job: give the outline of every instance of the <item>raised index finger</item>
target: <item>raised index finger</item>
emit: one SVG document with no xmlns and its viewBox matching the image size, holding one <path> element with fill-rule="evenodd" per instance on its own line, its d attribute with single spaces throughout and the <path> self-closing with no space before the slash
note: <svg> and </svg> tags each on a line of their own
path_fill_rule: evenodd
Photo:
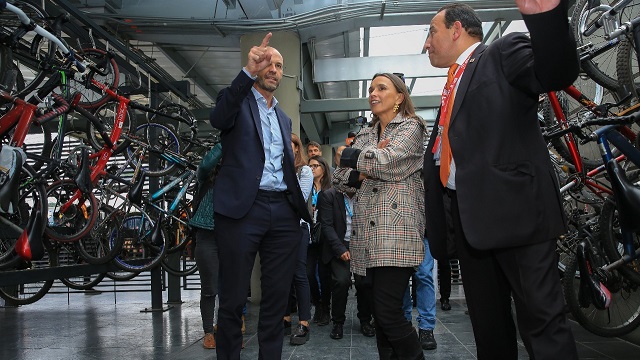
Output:
<svg viewBox="0 0 640 360">
<path fill-rule="evenodd" d="M 266 48 L 269 44 L 269 41 L 272 35 L 272 34 L 270 31 L 263 39 L 260 47 Z"/>
</svg>

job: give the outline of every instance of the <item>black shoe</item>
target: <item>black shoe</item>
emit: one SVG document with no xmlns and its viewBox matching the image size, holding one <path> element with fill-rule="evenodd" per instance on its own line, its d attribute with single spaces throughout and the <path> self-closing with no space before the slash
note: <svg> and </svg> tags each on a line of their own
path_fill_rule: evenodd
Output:
<svg viewBox="0 0 640 360">
<path fill-rule="evenodd" d="M 363 321 L 362 323 L 361 321 L 361 325 L 360 329 L 362 334 L 367 337 L 374 337 L 376 333 L 375 329 L 371 324 L 371 323 L 367 321 Z"/>
<path fill-rule="evenodd" d="M 343 337 L 343 324 L 339 323 L 334 323 L 332 330 L 330 333 L 330 337 L 333 339 L 342 339 Z"/>
<path fill-rule="evenodd" d="M 310 332 L 308 327 L 301 324 L 299 324 L 292 333 L 290 337 L 290 344 L 293 345 L 304 345 L 307 341 L 309 338 L 309 332 Z"/>
<path fill-rule="evenodd" d="M 283 320 L 284 328 L 284 335 L 287 336 L 291 335 L 292 331 L 291 330 L 291 322 L 286 320 Z"/>
<path fill-rule="evenodd" d="M 328 325 L 331 321 L 330 309 L 323 309 L 321 312 L 321 314 L 317 322 L 318 327 L 319 326 L 323 326 Z"/>
<path fill-rule="evenodd" d="M 441 304 L 441 308 L 443 311 L 447 311 L 451 310 L 451 306 L 449 300 L 450 299 L 442 299 L 440 300 Z"/>
<path fill-rule="evenodd" d="M 422 349 L 427 350 L 433 350 L 437 348 L 437 343 L 435 339 L 433 334 L 433 330 L 429 329 L 423 330 L 424 329 L 419 329 L 419 338 Z"/>
</svg>

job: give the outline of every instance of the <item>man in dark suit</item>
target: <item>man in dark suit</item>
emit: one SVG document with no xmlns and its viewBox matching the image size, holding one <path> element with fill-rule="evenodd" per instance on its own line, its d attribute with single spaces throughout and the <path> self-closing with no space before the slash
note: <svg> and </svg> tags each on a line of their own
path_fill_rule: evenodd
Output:
<svg viewBox="0 0 640 360">
<path fill-rule="evenodd" d="M 351 230 L 351 218 L 353 214 L 354 197 L 355 193 L 343 194 L 334 188 L 330 188 L 321 192 L 318 199 L 319 219 L 322 228 L 323 246 L 321 258 L 324 263 L 330 263 L 332 278 L 331 318 L 334 324 L 329 336 L 334 339 L 343 339 L 343 326 L 346 319 L 345 315 L 348 293 L 351 283 L 349 243 Z M 371 285 L 367 286 L 363 277 L 356 274 L 355 281 L 358 315 L 361 332 L 368 337 L 375 336 L 375 330 L 371 324 L 372 316 L 372 300 Z M 336 165 L 343 149 L 347 146 L 340 146 L 336 152 Z"/>
<path fill-rule="evenodd" d="M 445 6 L 432 19 L 425 47 L 433 67 L 450 68 L 451 79 L 444 88 L 441 109 L 425 155 L 424 170 L 428 238 L 434 257 L 446 259 L 446 228 L 445 211 L 450 212 L 466 297 L 476 342 L 478 359 L 517 359 L 516 331 L 511 312 L 511 296 L 515 303 L 519 331 L 530 357 L 537 359 L 577 359 L 575 342 L 563 311 L 563 300 L 557 268 L 554 239 L 566 230 L 557 183 L 536 116 L 539 93 L 565 88 L 575 80 L 578 70 L 577 49 L 567 22 L 567 3 L 563 0 L 515 0 L 530 33 L 530 38 L 522 34 L 509 34 L 486 46 L 482 44 L 482 23 L 470 7 L 458 3 Z M 450 200 L 450 207 L 443 206 L 445 196 Z"/>
<path fill-rule="evenodd" d="M 292 121 L 277 105 L 277 99 L 273 96 L 283 75 L 283 58 L 277 50 L 268 46 L 271 32 L 264 37 L 261 45 L 250 48 L 246 65 L 229 87 L 221 91 L 210 117 L 212 126 L 222 131 L 222 165 L 217 176 L 214 189 L 215 225 L 214 231 L 218 242 L 220 265 L 220 301 L 216 350 L 218 359 L 239 359 L 242 342 L 241 323 L 242 308 L 245 304 L 256 253 L 260 251 L 262 276 L 261 282 L 262 295 L 258 325 L 259 359 L 281 359 L 284 332 L 282 318 L 286 308 L 301 236 L 300 218 L 311 221 L 295 174 L 291 141 Z"/>
</svg>

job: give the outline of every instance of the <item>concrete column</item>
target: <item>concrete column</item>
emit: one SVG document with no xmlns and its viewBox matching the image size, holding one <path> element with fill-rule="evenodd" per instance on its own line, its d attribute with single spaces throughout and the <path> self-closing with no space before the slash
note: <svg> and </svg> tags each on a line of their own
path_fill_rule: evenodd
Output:
<svg viewBox="0 0 640 360">
<path fill-rule="evenodd" d="M 284 64 L 284 74 L 279 87 L 275 93 L 279 106 L 292 120 L 292 131 L 299 135 L 300 131 L 300 97 L 297 85 L 300 78 L 301 70 L 301 51 L 300 40 L 297 34 L 290 32 L 273 32 L 269 45 L 280 52 L 283 58 Z M 252 46 L 259 46 L 267 32 L 244 34 L 240 39 L 241 57 L 241 67 L 247 64 L 247 55 Z M 259 304 L 261 297 L 260 279 L 261 275 L 259 257 L 258 253 L 253 270 L 251 280 L 251 302 Z"/>
<path fill-rule="evenodd" d="M 278 99 L 280 108 L 292 119 L 292 129 L 294 133 L 300 135 L 300 97 L 297 85 L 300 78 L 301 70 L 301 51 L 300 40 L 297 34 L 290 32 L 280 31 L 278 32 L 273 32 L 270 42 L 270 46 L 275 48 L 280 52 L 283 57 L 284 63 L 284 74 L 279 87 L 274 96 Z M 247 59 L 247 55 L 252 46 L 259 46 L 267 32 L 244 34 L 240 40 L 241 56 L 242 66 L 246 65 Z"/>
</svg>

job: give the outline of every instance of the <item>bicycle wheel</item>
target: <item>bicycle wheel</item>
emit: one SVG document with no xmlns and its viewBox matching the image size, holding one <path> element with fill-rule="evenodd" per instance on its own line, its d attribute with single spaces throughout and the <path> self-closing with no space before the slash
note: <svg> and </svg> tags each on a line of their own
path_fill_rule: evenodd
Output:
<svg viewBox="0 0 640 360">
<path fill-rule="evenodd" d="M 102 121 L 106 128 L 107 132 L 111 133 L 116 120 L 118 106 L 118 102 L 111 101 L 102 105 L 96 110 L 94 115 Z M 92 147 L 98 151 L 102 149 L 104 145 L 102 138 L 91 122 L 88 122 L 87 135 L 88 133 L 88 140 Z M 130 133 L 136 126 L 135 116 L 131 111 L 127 110 L 122 128 L 122 133 Z M 128 147 L 130 142 L 120 137 L 115 143 L 116 147 L 113 153 L 113 155 L 119 154 Z"/>
<path fill-rule="evenodd" d="M 621 258 L 624 253 L 621 228 L 620 228 L 615 201 L 607 201 L 603 207 L 600 217 L 601 236 L 604 250 L 608 257 L 613 260 Z M 618 271 L 627 278 L 639 285 L 640 285 L 640 273 L 638 272 L 640 268 L 640 260 L 636 259 L 618 268 Z M 633 245 L 634 249 L 640 248 L 640 234 L 634 233 Z"/>
<path fill-rule="evenodd" d="M 161 113 L 169 115 L 173 117 L 179 117 L 180 120 L 173 119 L 166 116 L 153 114 L 149 120 L 152 123 L 159 123 L 168 126 L 174 134 L 178 137 L 180 145 L 180 154 L 186 154 L 193 146 L 193 140 L 197 138 L 197 120 L 191 111 L 184 106 L 174 103 L 169 103 L 161 105 L 157 110 Z"/>
<path fill-rule="evenodd" d="M 152 123 L 146 123 L 138 126 L 132 136 L 137 138 L 143 145 L 132 141 L 124 154 L 134 169 L 140 164 L 141 168 L 145 171 L 148 176 L 153 177 L 166 176 L 175 170 L 175 162 L 163 157 L 156 153 L 151 153 L 148 147 L 158 150 L 163 153 L 168 157 L 173 156 L 166 151 L 178 154 L 180 150 L 180 144 L 178 139 L 171 129 L 164 125 Z M 156 159 L 156 163 L 152 166 L 151 160 Z"/>
<path fill-rule="evenodd" d="M 91 83 L 92 79 L 107 86 L 110 89 L 115 91 L 119 85 L 119 71 L 118 66 L 114 58 L 109 56 L 107 52 L 103 50 L 94 48 L 82 49 L 77 55 L 78 59 L 90 64 L 87 74 L 77 74 L 72 78 L 68 78 L 68 94 L 80 93 L 81 97 L 78 105 L 84 108 L 93 109 L 98 107 L 106 103 L 111 99 L 110 95 L 100 89 Z M 55 91 L 60 93 L 60 90 Z"/>
<path fill-rule="evenodd" d="M 36 89 L 39 84 L 47 77 L 47 65 L 54 58 L 57 46 L 47 39 L 30 31 L 22 37 L 12 49 L 14 62 L 24 76 L 25 83 L 23 88 L 14 88 L 12 95 L 23 98 Z M 49 14 L 39 6 L 34 3 L 23 0 L 16 0 L 11 3 L 20 9 L 32 20 L 38 25 L 56 35 L 48 25 Z M 21 23 L 17 16 L 13 12 L 5 11 L 0 14 L 0 31 L 3 36 L 11 36 Z"/>
<path fill-rule="evenodd" d="M 564 274 L 575 253 L 575 248 L 583 239 L 587 238 L 595 242 L 599 236 L 599 216 L 601 209 L 601 204 L 591 204 L 583 203 L 577 200 L 573 196 L 566 195 L 563 202 L 564 211 L 568 221 L 568 232 L 557 238 L 556 245 L 556 251 L 558 254 L 558 268 Z"/>
<path fill-rule="evenodd" d="M 608 309 L 600 310 L 591 305 L 585 308 L 579 305 L 580 277 L 576 257 L 574 256 L 568 267 L 563 278 L 563 288 L 566 302 L 576 320 L 587 330 L 597 335 L 607 337 L 622 336 L 636 329 L 640 324 L 640 292 L 637 285 L 614 270 L 613 276 L 604 284 L 611 292 L 612 300 Z M 592 253 L 596 267 L 609 263 L 602 250 L 594 246 Z"/>
<path fill-rule="evenodd" d="M 589 36 L 584 35 L 584 31 L 608 9 L 619 0 L 604 0 L 600 1 L 601 5 L 589 11 L 587 7 L 588 0 L 578 0 L 575 5 L 570 24 L 576 40 L 579 49 L 584 49 L 592 45 L 594 49 L 598 49 L 610 43 L 604 36 L 608 35 L 604 27 L 600 28 L 596 32 Z M 614 47 L 590 59 L 581 62 L 582 69 L 595 81 L 599 84 L 609 89 L 616 91 L 620 88 L 616 71 L 617 53 L 619 50 L 619 45 Z M 632 1 L 616 16 L 620 24 L 630 21 L 640 14 L 640 1 Z"/>
<path fill-rule="evenodd" d="M 140 272 L 115 271 L 111 271 L 113 272 L 108 272 L 105 274 L 107 278 L 109 278 L 115 281 L 127 281 L 132 279 L 139 275 Z"/>
<path fill-rule="evenodd" d="M 89 274 L 87 275 L 83 275 L 67 278 L 61 278 L 60 281 L 70 288 L 78 290 L 88 290 L 99 284 L 104 278 L 106 274 Z M 67 266 L 78 265 L 87 263 L 79 253 L 75 245 L 73 244 L 68 244 L 60 243 L 57 248 L 58 252 L 58 266 Z"/>
<path fill-rule="evenodd" d="M 55 280 L 45 280 L 31 283 L 25 283 L 9 286 L 0 287 L 0 297 L 13 304 L 18 305 L 27 305 L 35 302 L 42 298 L 49 290 Z M 19 270 L 28 271 L 31 269 L 36 269 L 51 268 L 57 266 L 57 255 L 51 248 L 51 246 L 45 246 L 45 254 L 43 258 L 37 261 L 23 262 L 19 265 Z"/>
<path fill-rule="evenodd" d="M 79 239 L 76 243 L 77 250 L 81 257 L 89 263 L 94 264 L 103 264 L 112 260 L 120 251 L 122 247 L 122 242 L 109 243 L 108 238 L 109 234 L 120 226 L 124 212 L 117 210 L 113 210 L 103 204 L 101 204 L 95 224 L 91 231 L 90 235 Z"/>
<path fill-rule="evenodd" d="M 93 227 L 97 219 L 99 206 L 94 194 L 90 192 L 81 194 L 79 198 L 69 203 L 79 189 L 73 180 L 58 180 L 51 184 L 47 190 L 47 202 L 49 206 L 47 225 L 45 229 L 46 233 L 51 239 L 62 242 L 71 242 L 76 241 L 88 235 Z"/>
<path fill-rule="evenodd" d="M 28 221 L 32 212 L 40 210 L 42 215 L 47 213 L 46 193 L 46 189 L 43 182 L 35 180 L 36 172 L 31 166 L 25 164 L 22 169 L 20 182 L 18 202 L 18 209 L 13 213 L 0 213 L 0 269 L 12 268 L 16 266 L 21 260 L 15 251 L 15 245 L 17 240 L 27 226 Z M 43 227 L 40 231 L 45 231 Z"/>
<path fill-rule="evenodd" d="M 133 272 L 139 272 L 149 270 L 158 265 L 164 256 L 166 251 L 165 240 L 167 237 L 165 231 L 161 229 L 163 235 L 156 239 L 153 238 L 154 224 L 147 216 L 141 213 L 130 213 L 125 215 L 119 228 L 113 230 L 109 235 L 109 242 L 113 244 L 117 241 L 122 241 L 123 245 L 121 250 L 117 256 L 113 260 L 115 265 L 123 270 Z M 154 240 L 158 242 L 154 244 Z"/>
<path fill-rule="evenodd" d="M 180 253 L 169 254 L 163 258 L 161 265 L 164 270 L 175 276 L 182 277 L 194 274 L 198 269 L 193 250 L 194 248 L 195 242 L 190 240 L 186 245 L 182 247 Z"/>
</svg>

